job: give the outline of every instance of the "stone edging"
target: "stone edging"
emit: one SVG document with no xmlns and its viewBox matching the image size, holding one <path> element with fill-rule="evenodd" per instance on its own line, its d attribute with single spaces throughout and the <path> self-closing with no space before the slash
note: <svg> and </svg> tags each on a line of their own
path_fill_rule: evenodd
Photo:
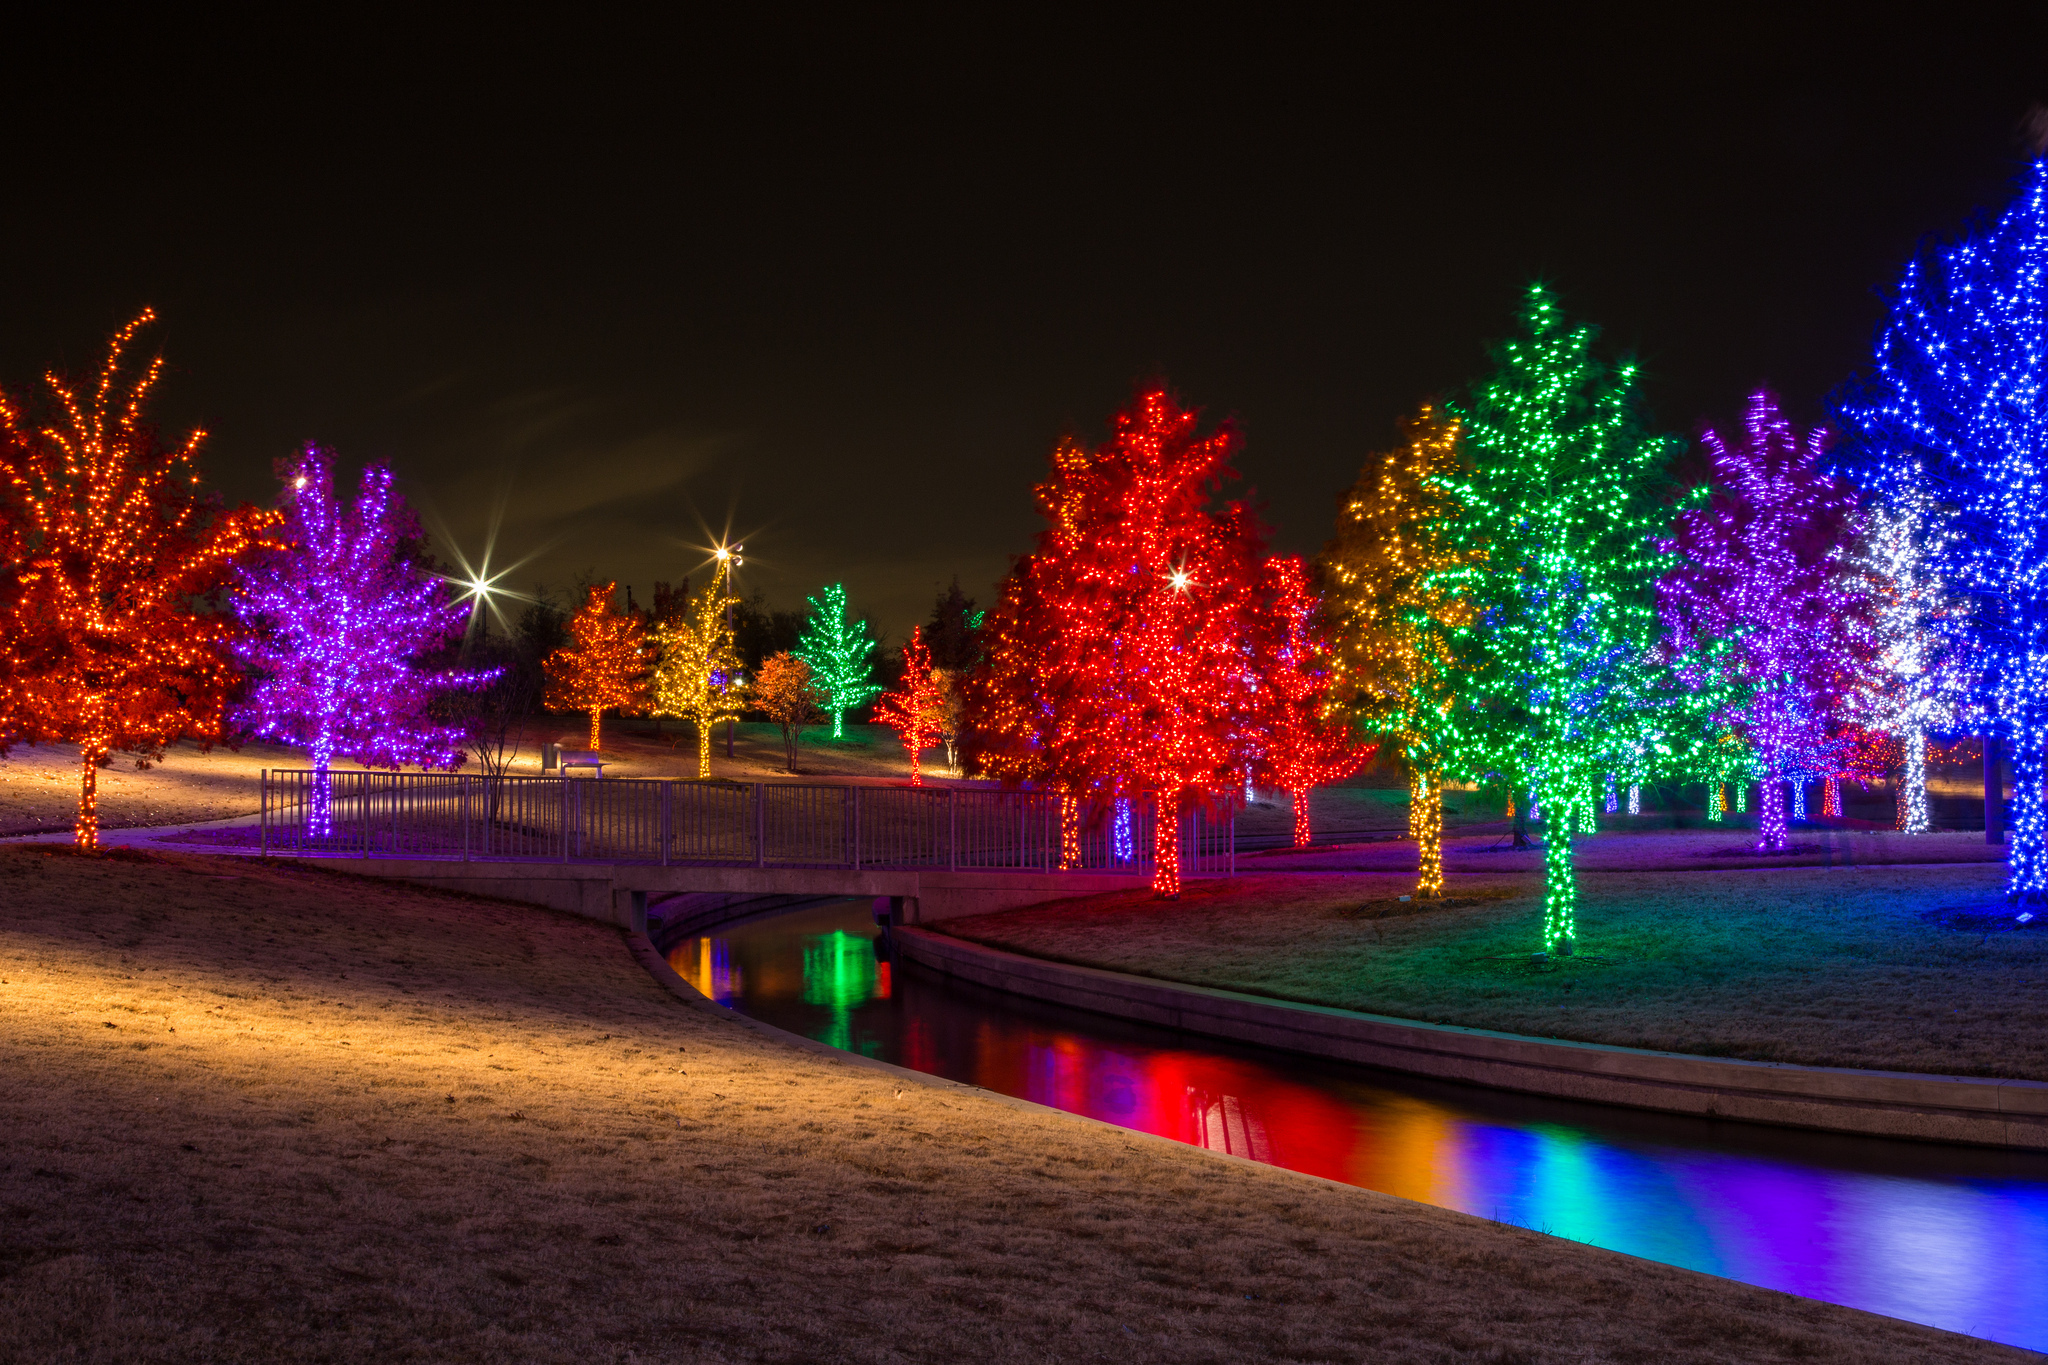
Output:
<svg viewBox="0 0 2048 1365">
<path fill-rule="evenodd" d="M 930 930 L 900 926 L 892 931 L 899 955 L 935 972 L 1030 998 L 1207 1036 L 1506 1090 L 1700 1116 L 1887 1137 L 1956 1142 L 2036 1150 L 2048 1149 L 2048 1083 L 1816 1067 L 1717 1058 L 1547 1039 L 1387 1017 L 1048 961 L 969 942 Z"/>
</svg>

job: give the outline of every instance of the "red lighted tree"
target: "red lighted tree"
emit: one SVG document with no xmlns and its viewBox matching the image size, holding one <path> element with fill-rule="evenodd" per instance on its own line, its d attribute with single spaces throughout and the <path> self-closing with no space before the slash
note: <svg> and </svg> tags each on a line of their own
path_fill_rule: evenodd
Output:
<svg viewBox="0 0 2048 1365">
<path fill-rule="evenodd" d="M 1310 789 L 1351 775 L 1372 758 L 1378 745 L 1361 745 L 1346 716 L 1331 713 L 1329 651 L 1318 621 L 1320 606 L 1301 559 L 1291 556 L 1269 560 L 1266 567 L 1271 604 L 1257 654 L 1260 691 L 1257 711 L 1255 772 L 1260 783 L 1288 792 L 1293 808 L 1295 846 L 1304 848 L 1311 842 Z"/>
<path fill-rule="evenodd" d="M 239 677 L 227 660 L 234 619 L 218 609 L 229 569 L 253 548 L 280 548 L 265 538 L 277 515 L 246 505 L 228 513 L 199 490 L 195 456 L 204 432 L 194 431 L 180 446 L 163 445 L 144 413 L 163 363 L 158 357 L 132 375 L 122 368 L 128 346 L 155 314 L 148 309 L 114 337 L 102 370 L 89 388 L 49 376 L 52 403 L 48 421 L 38 424 L 0 395 L 0 478 L 12 491 L 14 553 L 0 640 L 12 733 L 29 742 L 75 742 L 80 748 L 80 793 L 74 838 L 81 849 L 97 847 L 96 771 L 116 752 L 129 753 L 146 769 L 181 737 L 209 745 L 221 737 L 225 707 Z"/>
<path fill-rule="evenodd" d="M 909 756 L 912 786 L 921 786 L 920 756 L 923 750 L 931 746 L 947 728 L 946 694 L 939 674 L 933 669 L 929 650 L 922 641 L 920 628 L 914 628 L 912 638 L 903 648 L 904 674 L 901 689 L 880 696 L 873 708 L 873 720 L 896 730 Z"/>
<path fill-rule="evenodd" d="M 1115 419 L 1112 439 L 1090 453 L 1069 440 L 1055 449 L 1053 477 L 1036 491 L 1047 524 L 1033 553 L 1018 561 L 982 629 L 988 660 L 976 681 L 976 730 L 986 766 L 1000 777 L 1048 780 L 1071 802 L 1086 793 L 1117 799 L 1149 791 L 1157 802 L 1154 889 L 1165 897 L 1179 894 L 1178 814 L 1197 804 L 1229 797 L 1245 759 L 1241 726 L 1254 701 L 1252 649 L 1259 612 L 1264 533 L 1243 503 L 1220 498 L 1240 438 L 1229 425 L 1203 436 L 1195 412 L 1183 409 L 1162 389 L 1152 387 Z"/>
<path fill-rule="evenodd" d="M 622 613 L 614 605 L 615 583 L 590 586 L 585 603 L 568 622 L 570 642 L 548 656 L 545 662 L 546 704 L 551 710 L 588 711 L 590 748 L 594 753 L 600 749 L 602 715 L 608 710 L 634 710 L 646 704 L 650 652 L 645 642 L 645 627 L 637 613 Z"/>
</svg>

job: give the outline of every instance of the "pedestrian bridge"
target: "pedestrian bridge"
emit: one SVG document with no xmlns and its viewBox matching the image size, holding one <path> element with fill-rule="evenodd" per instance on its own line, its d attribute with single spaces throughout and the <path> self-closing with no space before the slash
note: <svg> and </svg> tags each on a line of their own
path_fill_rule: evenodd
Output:
<svg viewBox="0 0 2048 1365">
<path fill-rule="evenodd" d="M 527 902 L 644 930 L 649 906 L 670 902 L 691 915 L 761 898 L 864 897 L 886 900 L 895 923 L 922 923 L 1150 883 L 1156 828 L 1152 799 L 1063 805 L 1057 794 L 1042 791 L 780 782 L 752 782 L 265 770 L 257 835 L 259 850 L 341 869 Z M 1234 818 L 1180 815 L 1178 840 L 1183 876 L 1227 875 L 1235 871 Z"/>
</svg>

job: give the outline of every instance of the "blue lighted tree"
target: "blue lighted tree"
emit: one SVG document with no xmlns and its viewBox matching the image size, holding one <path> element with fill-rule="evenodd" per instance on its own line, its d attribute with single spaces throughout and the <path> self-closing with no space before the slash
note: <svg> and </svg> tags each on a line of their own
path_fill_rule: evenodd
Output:
<svg viewBox="0 0 2048 1365">
<path fill-rule="evenodd" d="M 1944 534 L 1927 538 L 1929 565 L 1970 607 L 1947 622 L 1973 648 L 1984 675 L 1979 697 L 1990 712 L 1985 723 L 2012 745 L 2014 803 L 2008 893 L 2017 908 L 2048 902 L 2048 847 L 2044 847 L 2044 746 L 2048 746 L 2048 156 L 2032 162 L 2015 199 L 1995 221 L 1979 223 L 1955 242 L 1930 244 L 1908 265 L 1877 341 L 1874 371 L 1844 391 L 1835 408 L 1849 440 L 1842 462 L 1860 480 L 1886 498 L 1924 481 L 1934 503 L 1948 515 Z"/>
</svg>

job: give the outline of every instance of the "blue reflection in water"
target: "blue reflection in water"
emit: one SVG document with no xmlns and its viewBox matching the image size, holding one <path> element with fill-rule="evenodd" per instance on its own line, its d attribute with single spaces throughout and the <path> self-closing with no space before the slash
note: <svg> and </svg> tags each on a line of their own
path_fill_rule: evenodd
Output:
<svg viewBox="0 0 2048 1365">
<path fill-rule="evenodd" d="M 877 952 L 865 906 L 842 904 L 786 913 L 667 946 L 670 963 L 713 999 L 782 1027 L 847 1049 L 1151 1133 L 1704 1272 L 2033 1348 L 2048 1341 L 2048 1157 L 1807 1133 L 1655 1115 L 1458 1087 L 1232 1047 L 896 972 Z"/>
</svg>

